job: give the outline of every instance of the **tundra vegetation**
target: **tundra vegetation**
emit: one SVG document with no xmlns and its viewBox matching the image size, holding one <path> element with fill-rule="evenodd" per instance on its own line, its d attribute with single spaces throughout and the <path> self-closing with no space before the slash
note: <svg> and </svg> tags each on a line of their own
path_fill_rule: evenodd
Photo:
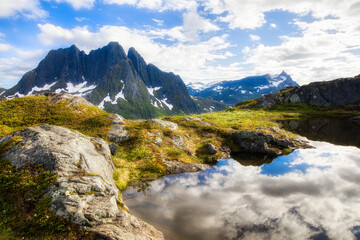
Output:
<svg viewBox="0 0 360 240">
<path fill-rule="evenodd" d="M 218 149 L 228 145 L 228 139 L 229 133 L 244 130 L 254 130 L 267 133 L 266 127 L 278 127 L 280 120 L 322 117 L 348 117 L 360 114 L 355 111 L 340 109 L 328 109 L 300 104 L 292 104 L 262 108 L 247 108 L 254 104 L 256 100 L 239 103 L 236 107 L 219 112 L 208 113 L 194 116 L 190 119 L 186 116 L 180 116 L 164 117 L 163 120 L 170 121 L 179 125 L 177 130 L 162 127 L 150 120 L 125 120 L 125 128 L 129 135 L 129 140 L 117 144 L 119 149 L 113 159 L 115 168 L 114 179 L 121 192 L 129 186 L 139 185 L 156 179 L 169 173 L 164 161 L 188 163 L 201 163 L 214 164 L 221 155 L 217 154 L 212 155 L 205 152 L 205 147 L 210 143 Z M 79 229 L 64 219 L 56 217 L 50 210 L 50 198 L 44 195 L 47 189 L 53 182 L 56 177 L 53 173 L 46 171 L 40 166 L 26 166 L 18 170 L 5 160 L 0 160 L 0 210 L 0 239 L 82 239 L 91 238 L 91 233 Z M 108 133 L 112 127 L 111 114 L 96 107 L 80 104 L 76 106 L 71 106 L 65 101 L 51 104 L 52 97 L 38 96 L 29 96 L 0 102 L 0 138 L 29 127 L 45 124 L 57 125 L 78 131 L 88 136 L 102 138 L 110 144 Z M 0 155 L 23 140 L 18 137 L 14 137 L 0 145 Z M 181 139 L 183 146 L 174 144 L 175 139 Z M 161 142 L 154 141 L 160 137 Z M 193 118 L 201 118 L 200 122 Z"/>
</svg>

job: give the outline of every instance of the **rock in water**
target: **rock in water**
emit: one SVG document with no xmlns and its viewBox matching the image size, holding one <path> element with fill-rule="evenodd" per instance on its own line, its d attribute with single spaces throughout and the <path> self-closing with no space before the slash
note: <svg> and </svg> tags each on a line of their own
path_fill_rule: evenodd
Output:
<svg viewBox="0 0 360 240">
<path fill-rule="evenodd" d="M 312 148 L 306 142 L 299 139 L 288 136 L 285 131 L 278 128 L 261 128 L 258 130 L 265 130 L 270 133 L 266 133 L 259 131 L 254 131 L 244 130 L 240 132 L 235 132 L 230 134 L 231 141 L 233 142 L 231 152 L 239 152 L 258 153 L 267 155 L 271 155 L 275 156 L 284 154 L 287 150 L 292 150 L 300 148 Z"/>
<path fill-rule="evenodd" d="M 46 125 L 32 127 L 0 139 L 0 144 L 9 140 L 14 136 L 20 136 L 23 140 L 1 155 L 2 158 L 9 161 L 14 165 L 19 168 L 25 164 L 43 164 L 46 169 L 57 173 L 58 178 L 49 190 L 48 194 L 52 200 L 51 210 L 58 216 L 63 216 L 72 222 L 83 226 L 97 234 L 100 239 L 163 239 L 162 233 L 123 210 L 118 208 L 118 204 L 122 204 L 118 198 L 118 190 L 113 179 L 113 167 L 108 144 L 102 139 L 89 137 L 62 127 Z"/>
</svg>

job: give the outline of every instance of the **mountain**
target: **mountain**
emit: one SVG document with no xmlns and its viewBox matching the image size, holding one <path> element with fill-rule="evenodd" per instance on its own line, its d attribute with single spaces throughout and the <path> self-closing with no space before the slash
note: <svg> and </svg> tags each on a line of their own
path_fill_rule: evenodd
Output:
<svg viewBox="0 0 360 240">
<path fill-rule="evenodd" d="M 0 96 L 1 96 L 5 93 L 6 89 L 2 88 L 0 88 Z"/>
<path fill-rule="evenodd" d="M 341 107 L 360 110 L 360 75 L 357 76 L 352 78 L 346 78 L 336 79 L 331 81 L 315 82 L 298 87 L 289 88 L 276 94 L 269 94 L 251 102 L 239 103 L 238 106 L 253 107 L 269 107 L 274 105 L 294 103 L 300 103 L 322 107 L 334 108 Z"/>
<path fill-rule="evenodd" d="M 221 81 L 223 82 L 205 84 L 197 83 L 188 84 L 187 87 L 190 95 L 208 98 L 230 104 L 235 104 L 238 102 L 255 99 L 267 94 L 276 93 L 285 88 L 289 86 L 298 86 L 298 84 L 287 74 L 283 71 L 281 74 L 272 76 L 268 74 L 267 75 L 259 76 L 247 77 L 243 79 L 231 81 Z"/>
<path fill-rule="evenodd" d="M 155 66 L 146 62 L 134 48 L 130 48 L 127 55 L 118 42 L 111 42 L 106 46 L 92 51 L 88 54 L 80 50 L 74 45 L 68 48 L 51 50 L 35 69 L 26 73 L 14 87 L 6 91 L 3 95 L 7 99 L 46 92 L 54 92 L 59 93 L 64 92 L 83 97 L 92 103 L 109 112 L 118 113 L 129 119 L 138 118 L 152 118 L 163 115 L 189 114 L 202 112 L 199 105 L 191 98 L 183 81 L 180 76 L 162 71 Z M 215 110 L 221 110 L 226 108 L 219 108 Z"/>
</svg>

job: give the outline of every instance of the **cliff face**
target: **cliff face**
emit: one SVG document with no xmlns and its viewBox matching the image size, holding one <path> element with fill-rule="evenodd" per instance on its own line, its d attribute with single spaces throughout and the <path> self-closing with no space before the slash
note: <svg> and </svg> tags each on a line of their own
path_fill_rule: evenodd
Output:
<svg viewBox="0 0 360 240">
<path fill-rule="evenodd" d="M 259 107 L 268 107 L 276 104 L 299 103 L 303 103 L 323 107 L 341 107 L 359 109 L 360 97 L 360 77 L 355 77 L 353 78 L 345 78 L 321 82 L 315 82 L 299 87 L 289 88 L 277 94 L 266 95 L 258 99 L 256 104 L 252 106 Z"/>
<path fill-rule="evenodd" d="M 127 54 L 117 42 L 111 42 L 106 46 L 92 51 L 88 54 L 79 50 L 74 44 L 70 48 L 51 50 L 45 58 L 39 64 L 37 68 L 25 74 L 17 85 L 3 93 L 3 97 L 9 99 L 22 96 L 46 92 L 54 92 L 59 93 L 64 92 L 83 97 L 92 103 L 109 112 L 118 113 L 127 118 L 152 118 L 157 116 L 166 115 L 200 113 L 199 108 L 188 93 L 185 85 L 179 76 L 162 71 L 152 64 L 146 64 L 145 60 L 132 47 Z"/>
</svg>

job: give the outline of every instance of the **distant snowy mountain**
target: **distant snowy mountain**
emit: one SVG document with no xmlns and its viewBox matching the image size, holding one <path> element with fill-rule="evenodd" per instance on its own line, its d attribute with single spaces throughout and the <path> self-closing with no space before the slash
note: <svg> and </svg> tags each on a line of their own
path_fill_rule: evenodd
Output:
<svg viewBox="0 0 360 240">
<path fill-rule="evenodd" d="M 200 97 L 208 98 L 229 104 L 235 104 L 239 102 L 258 98 L 264 95 L 276 93 L 285 88 L 289 86 L 299 86 L 290 76 L 283 71 L 283 72 L 277 75 L 271 75 L 255 76 L 233 81 L 221 81 L 223 82 L 205 84 L 201 83 L 196 83 L 188 84 L 187 87 L 190 95 Z"/>
<path fill-rule="evenodd" d="M 190 96 L 186 87 L 180 76 L 162 71 L 155 66 L 146 62 L 134 48 L 130 48 L 127 55 L 118 42 L 111 42 L 106 46 L 92 51 L 88 54 L 80 50 L 74 45 L 68 48 L 53 50 L 40 62 L 37 68 L 26 73 L 15 87 L 5 91 L 0 89 L 1 98 L 11 99 L 17 97 L 32 95 L 45 92 L 68 93 L 85 98 L 92 103 L 109 112 L 122 114 L 125 118 L 152 118 L 164 115 L 176 115 L 198 113 L 206 111 L 217 111 L 225 109 L 228 105 L 204 99 L 196 101 Z"/>
</svg>

